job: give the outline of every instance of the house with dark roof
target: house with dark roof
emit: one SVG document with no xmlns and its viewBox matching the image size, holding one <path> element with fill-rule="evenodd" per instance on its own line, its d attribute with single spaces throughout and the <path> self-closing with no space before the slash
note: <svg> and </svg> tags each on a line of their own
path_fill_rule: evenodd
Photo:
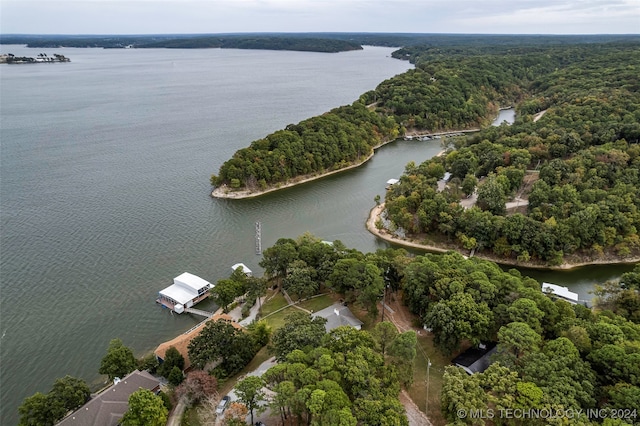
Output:
<svg viewBox="0 0 640 426">
<path fill-rule="evenodd" d="M 362 321 L 355 317 L 348 307 L 341 305 L 343 304 L 336 303 L 313 314 L 314 317 L 321 317 L 326 319 L 325 329 L 328 332 L 340 326 L 346 325 L 360 330 L 363 323 Z"/>
<path fill-rule="evenodd" d="M 470 348 L 465 351 L 452 360 L 453 364 L 465 370 L 470 375 L 483 372 L 490 366 L 492 362 L 490 358 L 496 351 L 497 349 L 496 343 L 491 343 L 487 344 L 481 344 L 477 347 Z"/>
<path fill-rule="evenodd" d="M 129 396 L 140 389 L 145 389 L 155 392 L 160 388 L 160 381 L 146 371 L 140 371 L 136 370 L 120 380 L 116 380 L 114 384 L 97 395 L 84 405 L 61 421 L 57 426 L 117 426 L 128 409 L 128 402 Z"/>
</svg>

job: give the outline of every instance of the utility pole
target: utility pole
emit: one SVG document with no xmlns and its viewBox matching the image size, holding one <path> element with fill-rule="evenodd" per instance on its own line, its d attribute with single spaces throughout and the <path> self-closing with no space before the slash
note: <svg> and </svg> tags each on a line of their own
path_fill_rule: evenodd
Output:
<svg viewBox="0 0 640 426">
<path fill-rule="evenodd" d="M 425 414 L 428 418 L 428 410 L 429 392 L 430 372 L 431 362 L 429 357 L 427 356 L 428 363 L 427 368 L 426 388 L 426 397 Z"/>
<path fill-rule="evenodd" d="M 384 322 L 385 307 L 386 291 L 388 285 L 385 285 L 383 292 L 382 307 L 382 317 L 381 322 Z"/>
</svg>

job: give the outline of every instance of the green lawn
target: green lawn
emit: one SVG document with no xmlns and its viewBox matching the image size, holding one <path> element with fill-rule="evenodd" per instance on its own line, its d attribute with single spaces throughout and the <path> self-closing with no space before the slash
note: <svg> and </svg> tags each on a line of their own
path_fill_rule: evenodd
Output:
<svg viewBox="0 0 640 426">
<path fill-rule="evenodd" d="M 264 302 L 261 308 L 261 319 L 268 315 L 286 306 L 287 306 L 287 302 L 284 297 L 281 293 L 277 293 L 274 297 L 273 294 L 268 294 L 267 297 L 268 301 Z"/>
<path fill-rule="evenodd" d="M 265 320 L 271 327 L 273 332 L 281 327 L 285 324 L 284 320 L 286 316 L 292 312 L 298 311 L 299 312 L 303 312 L 293 307 L 288 307 L 282 310 L 267 317 Z"/>
<path fill-rule="evenodd" d="M 324 295 L 317 297 L 302 302 L 297 305 L 312 312 L 316 312 L 328 307 L 332 305 L 334 302 L 333 298 L 328 294 L 324 294 Z"/>
<path fill-rule="evenodd" d="M 284 325 L 284 320 L 286 316 L 292 312 L 298 311 L 298 309 L 294 307 L 284 308 L 287 306 L 287 302 L 282 294 L 279 293 L 262 306 L 262 313 L 261 318 L 264 318 L 274 331 Z M 298 306 L 311 311 L 316 312 L 329 306 L 334 303 L 333 299 L 328 295 L 323 295 L 318 297 L 301 302 Z"/>
</svg>

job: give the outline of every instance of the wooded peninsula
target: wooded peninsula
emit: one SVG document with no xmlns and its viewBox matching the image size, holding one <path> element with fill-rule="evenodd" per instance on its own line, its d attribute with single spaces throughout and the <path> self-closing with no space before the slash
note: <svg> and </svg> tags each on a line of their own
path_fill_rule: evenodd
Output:
<svg viewBox="0 0 640 426">
<path fill-rule="evenodd" d="M 398 49 L 392 56 L 412 61 L 416 68 L 383 82 L 374 90 L 363 94 L 354 103 L 290 125 L 236 152 L 211 179 L 215 196 L 243 198 L 360 163 L 372 155 L 374 147 L 412 131 L 430 132 L 482 128 L 480 132 L 448 140 L 445 154 L 418 165 L 409 163 L 401 180 L 386 193 L 384 226 L 408 239 L 453 249 L 458 248 L 517 263 L 553 266 L 565 263 L 615 262 L 639 258 L 640 242 L 638 237 L 640 197 L 640 96 L 638 74 L 640 67 L 640 40 L 632 38 L 624 42 L 551 44 L 510 43 L 418 45 Z M 516 105 L 517 119 L 512 126 L 488 126 L 501 106 Z M 436 183 L 448 172 L 452 178 L 441 191 Z M 478 201 L 470 207 L 463 207 L 460 201 L 474 195 Z M 509 200 L 522 200 L 520 207 L 507 209 Z"/>
</svg>

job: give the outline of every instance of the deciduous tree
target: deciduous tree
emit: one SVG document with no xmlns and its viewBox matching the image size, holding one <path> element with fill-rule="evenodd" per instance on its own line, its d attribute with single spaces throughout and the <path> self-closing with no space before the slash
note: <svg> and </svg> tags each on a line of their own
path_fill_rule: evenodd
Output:
<svg viewBox="0 0 640 426">
<path fill-rule="evenodd" d="M 107 353 L 101 362 L 99 373 L 108 375 L 110 381 L 117 377 L 122 378 L 136 369 L 137 363 L 132 351 L 127 347 L 123 343 L 120 339 L 114 339 L 110 341 Z"/>
<path fill-rule="evenodd" d="M 190 405 L 197 404 L 209 397 L 218 397 L 218 383 L 216 378 L 205 371 L 201 370 L 192 370 L 187 375 L 186 379 L 175 389 L 175 393 L 178 398 L 183 398 Z"/>
<path fill-rule="evenodd" d="M 163 426 L 167 423 L 168 411 L 164 405 L 162 399 L 146 389 L 141 389 L 130 395 L 128 403 L 129 407 L 122 420 L 122 426 Z"/>
<path fill-rule="evenodd" d="M 326 319 L 318 317 L 312 317 L 308 314 L 296 311 L 286 316 L 284 325 L 273 333 L 272 338 L 272 345 L 277 359 L 283 361 L 291 351 L 298 349 L 302 349 L 306 347 L 314 347 L 319 345 L 325 333 L 325 327 Z"/>
<path fill-rule="evenodd" d="M 264 386 L 264 382 L 260 377 L 254 376 L 249 376 L 236 384 L 235 389 L 239 400 L 246 406 L 250 413 L 251 417 L 251 424 L 253 424 L 253 413 L 256 408 L 259 413 L 266 408 L 261 406 L 260 403 L 265 400 L 265 394 L 262 389 Z"/>
<path fill-rule="evenodd" d="M 168 379 L 168 377 L 174 367 L 178 367 L 181 372 L 184 368 L 185 362 L 184 357 L 180 353 L 174 346 L 170 346 L 165 353 L 163 363 L 159 366 L 158 371 L 159 374 Z"/>
<path fill-rule="evenodd" d="M 49 396 L 61 402 L 63 407 L 68 411 L 75 410 L 87 402 L 90 398 L 91 392 L 88 386 L 84 380 L 67 375 L 63 378 L 57 379 L 49 393 Z"/>
<path fill-rule="evenodd" d="M 37 393 L 25 399 L 18 409 L 20 416 L 19 426 L 52 426 L 63 417 L 66 411 L 61 401 L 55 399 L 48 395 L 37 392 Z"/>
</svg>

